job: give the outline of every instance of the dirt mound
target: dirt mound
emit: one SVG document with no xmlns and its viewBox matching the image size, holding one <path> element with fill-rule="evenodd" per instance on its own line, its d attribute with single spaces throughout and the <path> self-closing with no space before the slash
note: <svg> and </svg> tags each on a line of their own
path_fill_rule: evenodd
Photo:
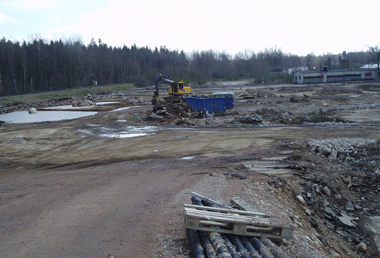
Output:
<svg viewBox="0 0 380 258">
<path fill-rule="evenodd" d="M 347 94 L 357 94 L 364 93 L 360 90 L 355 88 L 349 87 L 351 88 L 345 87 L 343 87 L 339 85 L 328 85 L 330 86 L 326 86 L 321 89 L 317 91 L 317 94 L 322 95 L 328 95 Z"/>
<path fill-rule="evenodd" d="M 380 85 L 362 85 L 358 87 L 358 89 L 368 91 L 380 92 Z"/>
<path fill-rule="evenodd" d="M 273 124 L 297 125 L 300 125 L 310 123 L 336 122 L 346 122 L 344 120 L 334 116 L 322 111 L 302 114 L 296 114 L 296 115 L 286 111 L 281 111 L 273 109 L 269 109 L 264 108 L 255 112 L 262 116 L 264 120 Z"/>
</svg>

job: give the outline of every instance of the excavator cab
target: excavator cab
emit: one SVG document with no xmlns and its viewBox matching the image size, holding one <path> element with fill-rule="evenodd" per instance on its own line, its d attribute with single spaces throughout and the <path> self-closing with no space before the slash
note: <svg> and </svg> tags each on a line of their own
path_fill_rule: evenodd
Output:
<svg viewBox="0 0 380 258">
<path fill-rule="evenodd" d="M 175 82 L 171 84 L 171 88 L 169 88 L 169 95 L 177 96 L 180 95 L 186 96 L 190 94 L 191 92 L 191 87 L 189 86 L 184 86 L 184 82 L 182 81 L 178 82 Z"/>
<path fill-rule="evenodd" d="M 171 88 L 171 90 L 172 94 L 177 95 L 177 94 L 181 94 L 182 90 L 183 92 L 184 86 L 184 82 L 182 81 L 180 82 L 176 82 L 172 83 Z M 170 95 L 170 92 L 169 93 Z"/>
</svg>

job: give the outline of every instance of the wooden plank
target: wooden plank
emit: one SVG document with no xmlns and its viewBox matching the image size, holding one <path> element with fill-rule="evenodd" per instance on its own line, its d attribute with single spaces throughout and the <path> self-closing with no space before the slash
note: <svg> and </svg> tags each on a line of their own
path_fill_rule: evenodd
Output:
<svg viewBox="0 0 380 258">
<path fill-rule="evenodd" d="M 230 214 L 213 212 L 207 211 L 197 210 L 186 208 L 185 207 L 185 211 L 186 215 L 195 217 L 201 219 L 212 220 L 216 220 L 225 222 L 236 223 L 257 224 L 262 224 L 267 225 L 269 222 L 269 220 L 265 218 L 259 218 L 247 216 L 242 216 L 238 214 Z"/>
<path fill-rule="evenodd" d="M 200 220 L 195 218 L 192 218 L 188 216 L 186 216 L 185 219 L 185 224 L 187 228 L 198 228 L 200 225 Z"/>
<path fill-rule="evenodd" d="M 199 226 L 201 226 L 207 228 L 207 226 L 211 226 L 223 228 L 232 228 L 233 224 L 231 226 L 231 223 L 218 222 L 206 220 L 199 220 Z M 247 225 L 247 231 L 265 231 L 269 232 L 271 231 L 275 231 L 279 234 L 281 232 L 282 228 L 278 227 L 264 226 L 255 226 Z"/>
<path fill-rule="evenodd" d="M 221 212 L 228 213 L 234 213 L 244 215 L 253 215 L 267 217 L 271 217 L 264 213 L 256 212 L 244 211 L 236 209 L 229 209 L 212 207 L 195 205 L 188 204 L 184 204 L 184 207 L 187 208 L 193 208 L 199 210 L 204 210 Z"/>
<path fill-rule="evenodd" d="M 250 223 L 255 224 L 253 223 L 260 224 L 268 224 L 269 220 L 266 218 L 261 218 L 245 216 L 242 216 L 234 214 L 227 214 L 211 212 L 206 211 L 202 211 L 186 210 L 186 214 L 196 217 L 204 219 L 212 220 L 216 220 L 221 219 L 225 221 L 229 220 L 229 222 L 235 222 Z"/>
<path fill-rule="evenodd" d="M 233 223 L 237 222 L 244 223 L 248 223 L 250 222 L 250 218 L 248 217 L 240 217 L 235 215 L 230 216 L 227 214 L 218 214 L 214 212 L 201 211 L 187 210 L 186 213 L 189 216 L 195 217 L 200 219 L 211 220 L 216 220 L 225 222 L 229 222 Z"/>
<path fill-rule="evenodd" d="M 266 230 L 260 231 L 255 231 L 249 232 L 251 231 L 241 232 L 235 232 L 231 229 L 227 229 L 216 227 L 206 227 L 201 225 L 197 227 L 192 227 L 190 228 L 195 229 L 210 232 L 215 232 L 231 234 L 242 235 L 247 236 L 264 237 L 281 239 L 286 238 L 291 238 L 292 236 L 293 235 L 286 234 L 282 235 L 277 232 L 262 232 Z M 189 228 L 191 227 L 187 227 L 185 228 Z"/>
<path fill-rule="evenodd" d="M 188 214 L 201 215 L 208 216 L 221 217 L 230 218 L 243 219 L 250 218 L 247 216 L 242 216 L 238 214 L 233 214 L 216 212 L 203 210 L 198 210 L 189 208 L 185 208 L 185 212 Z"/>
<path fill-rule="evenodd" d="M 242 234 L 247 233 L 247 224 L 237 223 L 236 222 L 233 226 L 232 232 L 233 230 L 234 234 Z"/>
</svg>

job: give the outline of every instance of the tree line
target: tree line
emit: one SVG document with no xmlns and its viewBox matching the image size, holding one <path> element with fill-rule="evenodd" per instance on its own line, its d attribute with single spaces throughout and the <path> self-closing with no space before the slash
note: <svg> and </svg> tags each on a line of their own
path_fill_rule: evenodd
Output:
<svg viewBox="0 0 380 258">
<path fill-rule="evenodd" d="M 256 52 L 246 49 L 233 56 L 225 52 L 216 52 L 212 50 L 187 53 L 179 50 L 170 50 L 164 46 L 154 48 L 131 46 L 115 47 L 109 46 L 99 39 L 96 43 L 93 38 L 87 46 L 79 39 L 57 40 L 47 41 L 41 38 L 36 38 L 27 42 L 16 42 L 2 38 L 0 42 L 0 96 L 14 95 L 70 89 L 97 84 L 133 83 L 138 87 L 148 86 L 154 82 L 157 75 L 161 73 L 176 79 L 188 82 L 201 83 L 214 80 L 233 80 L 243 78 L 254 78 L 259 82 L 267 82 L 275 80 L 292 80 L 292 74 L 284 71 L 294 67 L 293 72 L 302 67 L 306 67 L 310 70 L 323 65 L 333 66 L 332 60 L 337 58 L 337 55 L 326 54 L 319 56 L 312 54 L 301 56 L 283 52 L 280 48 L 275 47 Z M 355 52 L 347 54 L 351 67 L 356 68 L 364 64 L 378 60 L 378 56 L 369 50 L 365 52 Z"/>
</svg>

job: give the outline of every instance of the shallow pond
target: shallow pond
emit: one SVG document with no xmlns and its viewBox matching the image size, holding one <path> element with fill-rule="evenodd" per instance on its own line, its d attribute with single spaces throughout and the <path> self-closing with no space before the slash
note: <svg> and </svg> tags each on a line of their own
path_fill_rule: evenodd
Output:
<svg viewBox="0 0 380 258">
<path fill-rule="evenodd" d="M 116 128 L 109 127 L 101 125 L 92 125 L 87 127 L 87 129 L 78 129 L 77 132 L 83 134 L 82 137 L 93 136 L 97 136 L 107 138 L 128 138 L 146 136 L 153 135 L 157 133 L 158 128 L 153 126 L 124 126 Z"/>
<path fill-rule="evenodd" d="M 76 111 L 39 111 L 35 114 L 31 114 L 27 111 L 21 111 L 17 112 L 13 112 L 5 114 L 0 114 L 0 121 L 3 121 L 7 123 L 26 123 L 47 122 L 70 120 L 90 116 L 97 114 L 99 112 Z"/>
</svg>

